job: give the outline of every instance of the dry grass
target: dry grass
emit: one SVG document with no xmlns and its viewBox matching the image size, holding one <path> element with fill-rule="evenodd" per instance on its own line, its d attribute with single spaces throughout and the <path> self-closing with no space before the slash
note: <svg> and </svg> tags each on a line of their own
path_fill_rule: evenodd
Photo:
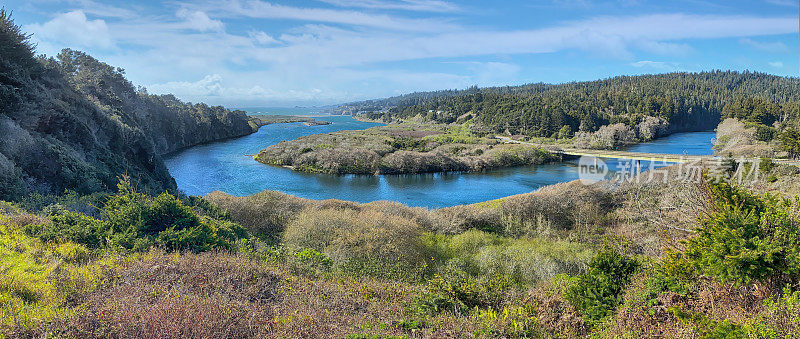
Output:
<svg viewBox="0 0 800 339">
<path fill-rule="evenodd" d="M 351 334 L 427 337 L 458 336 L 467 335 L 476 328 L 463 320 L 444 315 L 431 318 L 428 326 L 418 329 L 403 327 L 404 322 L 413 316 L 406 308 L 421 287 L 400 283 L 361 278 L 357 279 L 337 276 L 315 277 L 292 274 L 280 264 L 269 264 L 253 257 L 223 253 L 187 254 L 170 255 L 159 252 L 152 252 L 120 274 L 116 284 L 92 294 L 69 321 L 61 323 L 64 335 L 80 337 L 160 338 L 341 338 Z"/>
</svg>

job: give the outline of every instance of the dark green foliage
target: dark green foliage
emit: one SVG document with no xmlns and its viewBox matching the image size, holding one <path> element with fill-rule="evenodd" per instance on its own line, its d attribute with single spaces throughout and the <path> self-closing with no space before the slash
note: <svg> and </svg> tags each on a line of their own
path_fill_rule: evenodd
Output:
<svg viewBox="0 0 800 339">
<path fill-rule="evenodd" d="M 26 66 L 31 67 L 36 63 L 33 59 L 34 53 L 34 46 L 29 39 L 31 35 L 22 32 L 21 28 L 13 23 L 10 12 L 7 12 L 4 8 L 0 8 L 0 53 L 3 57 L 0 61 L 0 72 L 5 72 L 7 67 L 13 67 L 12 65 Z"/>
<path fill-rule="evenodd" d="M 83 244 L 90 248 L 98 248 L 104 245 L 106 240 L 104 237 L 107 230 L 107 225 L 102 221 L 78 212 L 63 211 L 50 217 L 52 223 L 43 225 L 31 224 L 26 226 L 26 232 L 30 235 L 35 236 L 45 241 L 52 241 L 56 242 L 64 240 Z"/>
<path fill-rule="evenodd" d="M 371 118 L 381 118 L 388 121 L 416 116 L 443 123 L 455 122 L 459 117 L 468 114 L 474 117 L 473 121 L 486 127 L 490 132 L 531 135 L 544 137 L 559 136 L 566 125 L 574 132 L 595 131 L 603 125 L 621 123 L 631 126 L 641 123 L 648 116 L 666 119 L 672 131 L 687 131 L 709 129 L 717 125 L 721 116 L 732 116 L 767 125 L 780 119 L 797 118 L 797 103 L 800 99 L 800 79 L 774 76 L 761 73 L 712 71 L 699 73 L 678 73 L 636 76 L 622 76 L 603 80 L 553 85 L 539 83 L 513 87 L 471 88 L 461 91 L 445 91 L 418 93 L 380 100 L 374 100 L 344 105 L 343 109 L 358 112 L 381 111 L 373 114 L 366 113 Z"/>
<path fill-rule="evenodd" d="M 588 271 L 575 277 L 566 288 L 564 296 L 573 306 L 581 312 L 587 322 L 594 324 L 599 323 L 605 318 L 613 314 L 616 308 L 622 301 L 622 294 L 632 275 L 639 266 L 638 261 L 615 251 L 604 251 L 598 253 L 589 264 Z"/>
<path fill-rule="evenodd" d="M 558 132 L 557 137 L 558 139 L 562 139 L 569 138 L 573 136 L 573 132 L 571 126 L 567 125 L 564 125 Z"/>
<path fill-rule="evenodd" d="M 800 132 L 796 129 L 792 128 L 788 128 L 779 134 L 779 138 L 780 146 L 782 150 L 787 152 L 790 158 L 796 159 L 800 154 Z"/>
<path fill-rule="evenodd" d="M 145 250 L 152 246 L 159 246 L 169 250 L 189 250 L 197 252 L 218 248 L 233 249 L 237 240 L 248 236 L 246 232 L 241 226 L 228 221 L 199 215 L 188 206 L 170 194 L 164 193 L 154 198 L 135 192 L 127 179 L 119 183 L 119 192 L 108 199 L 101 210 L 101 218 L 90 217 L 78 212 L 58 211 L 51 215 L 49 224 L 27 226 L 26 233 L 46 241 L 70 241 L 83 244 L 90 248 L 100 248 L 109 247 L 140 251 Z"/>
<path fill-rule="evenodd" d="M 423 139 L 403 137 L 398 137 L 393 139 L 384 141 L 385 143 L 395 149 L 400 150 L 409 150 L 424 151 L 424 146 L 428 141 Z"/>
<path fill-rule="evenodd" d="M 780 103 L 762 98 L 758 97 L 744 97 L 740 96 L 725 105 L 722 112 L 722 118 L 735 118 L 744 121 L 769 126 L 779 119 L 789 108 L 789 104 L 783 107 Z"/>
<path fill-rule="evenodd" d="M 777 130 L 775 128 L 767 126 L 760 124 L 756 124 L 756 139 L 760 141 L 768 142 L 772 140 L 775 136 L 777 134 Z"/>
<path fill-rule="evenodd" d="M 767 282 L 800 282 L 800 228 L 794 214 L 798 203 L 775 195 L 754 195 L 745 189 L 736 187 L 724 182 L 712 182 L 705 185 L 710 205 L 700 218 L 701 226 L 696 229 L 696 236 L 686 242 L 685 256 L 697 272 L 725 281 L 746 284 L 756 281 Z"/>
<path fill-rule="evenodd" d="M 776 165 L 771 158 L 760 158 L 759 163 L 759 170 L 763 173 L 767 173 L 771 172 L 773 168 L 775 168 Z"/>
</svg>

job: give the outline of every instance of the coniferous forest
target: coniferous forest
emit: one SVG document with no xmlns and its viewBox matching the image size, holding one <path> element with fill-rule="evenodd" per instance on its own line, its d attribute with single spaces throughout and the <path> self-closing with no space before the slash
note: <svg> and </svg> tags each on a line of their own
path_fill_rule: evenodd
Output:
<svg viewBox="0 0 800 339">
<path fill-rule="evenodd" d="M 563 128 L 573 132 L 594 132 L 604 125 L 622 123 L 632 126 L 641 123 L 647 116 L 665 120 L 674 131 L 708 130 L 717 126 L 721 116 L 735 115 L 770 126 L 777 121 L 796 120 L 800 114 L 798 110 L 800 99 L 800 80 L 754 72 L 713 71 L 697 73 L 674 73 L 639 76 L 624 76 L 601 80 L 554 85 L 546 84 L 533 84 L 513 87 L 471 88 L 461 91 L 445 91 L 416 93 L 398 97 L 347 104 L 342 109 L 352 112 L 361 112 L 371 118 L 387 120 L 420 116 L 427 120 L 444 123 L 472 120 L 494 133 L 522 134 L 540 137 L 556 136 Z"/>
</svg>

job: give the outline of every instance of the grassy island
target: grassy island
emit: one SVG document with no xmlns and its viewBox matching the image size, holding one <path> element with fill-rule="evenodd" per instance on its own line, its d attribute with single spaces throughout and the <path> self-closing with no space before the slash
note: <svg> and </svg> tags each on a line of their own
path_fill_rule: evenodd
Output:
<svg viewBox="0 0 800 339">
<path fill-rule="evenodd" d="M 404 123 L 395 125 L 375 127 L 362 131 L 343 131 L 326 134 L 306 136 L 292 141 L 285 141 L 262 150 L 255 158 L 259 162 L 272 165 L 287 166 L 299 171 L 336 174 L 391 174 L 466 171 L 482 171 L 497 168 L 545 163 L 554 160 L 553 156 L 539 148 L 526 145 L 510 145 L 480 133 L 472 132 L 466 124 L 455 125 Z"/>
<path fill-rule="evenodd" d="M 299 116 L 291 115 L 251 115 L 250 117 L 254 123 L 260 126 L 279 123 L 296 123 L 300 122 L 308 126 L 325 125 L 331 124 L 329 121 L 325 121 L 317 120 L 312 117 Z"/>
</svg>

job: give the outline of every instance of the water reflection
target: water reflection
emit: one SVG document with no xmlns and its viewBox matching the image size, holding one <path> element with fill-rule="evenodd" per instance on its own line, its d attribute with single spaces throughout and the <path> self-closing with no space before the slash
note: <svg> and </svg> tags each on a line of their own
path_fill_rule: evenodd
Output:
<svg viewBox="0 0 800 339">
<path fill-rule="evenodd" d="M 194 147 L 167 157 L 166 164 L 181 190 L 190 195 L 203 195 L 215 190 L 219 190 L 236 195 L 249 195 L 265 190 L 278 190 L 297 196 L 314 199 L 328 199 L 332 198 L 364 202 L 380 200 L 392 200 L 414 206 L 440 207 L 479 202 L 532 191 L 546 185 L 578 179 L 577 161 L 563 163 L 500 169 L 483 173 L 445 173 L 410 175 L 333 175 L 298 173 L 285 168 L 260 164 L 245 154 L 254 154 L 265 147 L 286 140 L 291 140 L 306 135 L 344 130 L 366 129 L 378 124 L 355 121 L 349 117 L 325 117 L 333 124 L 321 126 L 304 126 L 300 124 L 275 124 L 262 127 L 258 132 L 245 137 Z M 713 131 L 674 135 L 654 142 L 630 147 L 630 151 L 641 152 L 683 154 L 710 154 Z M 619 166 L 619 162 L 607 158 L 608 167 Z M 647 168 L 647 164 L 642 162 L 643 169 Z"/>
</svg>

